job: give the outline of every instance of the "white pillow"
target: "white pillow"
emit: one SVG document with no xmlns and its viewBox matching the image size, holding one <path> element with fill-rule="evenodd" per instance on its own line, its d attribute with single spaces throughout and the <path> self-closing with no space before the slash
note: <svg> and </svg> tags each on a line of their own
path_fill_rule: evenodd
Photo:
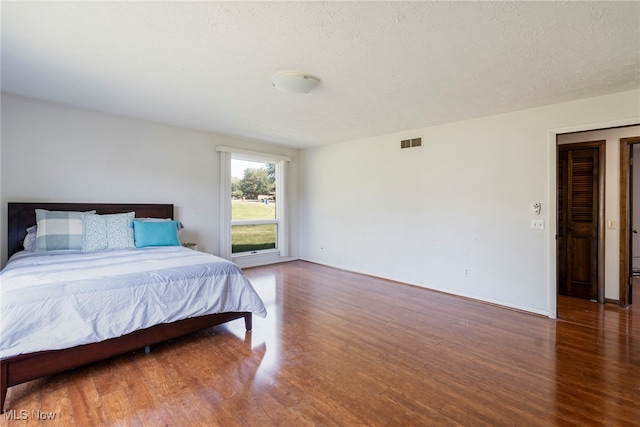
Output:
<svg viewBox="0 0 640 427">
<path fill-rule="evenodd" d="M 27 234 L 23 240 L 23 244 L 24 250 L 30 251 L 34 251 L 36 248 L 37 226 L 38 225 L 36 225 L 26 228 Z"/>
</svg>

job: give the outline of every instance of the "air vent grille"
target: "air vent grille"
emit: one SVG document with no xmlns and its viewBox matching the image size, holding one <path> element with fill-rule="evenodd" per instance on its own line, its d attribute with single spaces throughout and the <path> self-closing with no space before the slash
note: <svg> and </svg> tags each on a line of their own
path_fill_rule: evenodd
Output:
<svg viewBox="0 0 640 427">
<path fill-rule="evenodd" d="M 422 139 L 423 138 L 420 137 L 416 138 L 401 140 L 400 145 L 400 149 L 415 148 L 422 147 Z"/>
</svg>

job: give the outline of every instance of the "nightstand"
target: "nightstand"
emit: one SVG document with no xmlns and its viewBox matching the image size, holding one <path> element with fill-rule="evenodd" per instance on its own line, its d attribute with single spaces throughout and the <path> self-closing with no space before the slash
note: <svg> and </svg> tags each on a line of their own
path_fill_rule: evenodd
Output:
<svg viewBox="0 0 640 427">
<path fill-rule="evenodd" d="M 183 246 L 190 249 L 194 250 L 198 251 L 197 244 L 195 243 L 186 242 L 187 243 L 182 243 L 182 247 Z"/>
</svg>

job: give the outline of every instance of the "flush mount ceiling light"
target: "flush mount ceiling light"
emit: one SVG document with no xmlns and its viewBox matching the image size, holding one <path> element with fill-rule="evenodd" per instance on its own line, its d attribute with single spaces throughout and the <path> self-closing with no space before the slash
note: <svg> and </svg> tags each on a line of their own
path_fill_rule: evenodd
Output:
<svg viewBox="0 0 640 427">
<path fill-rule="evenodd" d="M 272 85 L 282 92 L 291 93 L 307 93 L 319 85 L 320 81 L 318 78 L 302 72 L 279 72 L 273 75 L 272 80 Z"/>
</svg>

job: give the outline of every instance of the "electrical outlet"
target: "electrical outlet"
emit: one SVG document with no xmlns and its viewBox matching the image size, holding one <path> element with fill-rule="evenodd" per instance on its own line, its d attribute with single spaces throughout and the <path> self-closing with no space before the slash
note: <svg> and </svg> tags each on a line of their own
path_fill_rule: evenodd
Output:
<svg viewBox="0 0 640 427">
<path fill-rule="evenodd" d="M 469 268 L 465 268 L 464 271 L 464 275 L 466 276 L 470 276 L 470 270 Z"/>
<path fill-rule="evenodd" d="M 544 230 L 544 220 L 531 220 L 531 229 Z"/>
</svg>

